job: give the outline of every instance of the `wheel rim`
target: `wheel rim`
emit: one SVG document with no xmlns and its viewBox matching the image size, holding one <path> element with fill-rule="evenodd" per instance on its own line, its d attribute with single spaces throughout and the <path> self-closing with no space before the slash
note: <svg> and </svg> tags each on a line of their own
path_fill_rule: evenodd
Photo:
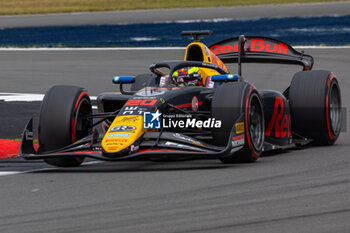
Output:
<svg viewBox="0 0 350 233">
<path fill-rule="evenodd" d="M 339 131 L 340 131 L 341 115 L 341 106 L 340 93 L 338 88 L 336 84 L 335 83 L 332 85 L 331 86 L 329 98 L 329 113 L 331 125 L 332 127 L 331 126 L 334 135 L 338 135 Z"/>
<path fill-rule="evenodd" d="M 248 121 L 249 131 L 250 136 L 252 143 L 254 147 L 257 151 L 261 150 L 264 142 L 264 122 L 263 118 L 262 107 L 258 97 L 254 94 L 250 100 L 250 105 Z"/>
<path fill-rule="evenodd" d="M 88 118 L 85 118 L 85 116 L 92 113 L 91 105 L 87 98 L 82 98 L 77 108 L 75 118 L 76 119 L 75 126 L 75 140 L 78 140 L 90 134 L 92 124 L 92 120 Z"/>
</svg>

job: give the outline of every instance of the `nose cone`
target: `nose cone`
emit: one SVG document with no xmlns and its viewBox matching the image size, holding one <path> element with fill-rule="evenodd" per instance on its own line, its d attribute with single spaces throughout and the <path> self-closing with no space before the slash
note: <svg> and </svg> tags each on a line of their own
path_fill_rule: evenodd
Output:
<svg viewBox="0 0 350 233">
<path fill-rule="evenodd" d="M 143 115 L 127 115 L 125 116 L 117 116 L 112 123 L 109 128 L 102 141 L 102 147 L 105 153 L 116 153 L 125 149 L 129 147 L 144 133 L 143 124 Z"/>
</svg>

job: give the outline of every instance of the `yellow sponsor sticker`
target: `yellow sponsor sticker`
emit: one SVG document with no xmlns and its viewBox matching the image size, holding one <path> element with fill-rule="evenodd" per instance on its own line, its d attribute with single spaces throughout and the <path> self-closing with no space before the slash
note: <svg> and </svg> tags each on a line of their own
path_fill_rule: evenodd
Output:
<svg viewBox="0 0 350 233">
<path fill-rule="evenodd" d="M 239 134 L 244 133 L 244 122 L 238 122 L 240 123 L 236 123 L 235 126 L 236 130 L 236 134 Z"/>
<path fill-rule="evenodd" d="M 143 124 L 143 116 L 139 115 L 127 115 L 125 116 L 117 116 L 114 120 L 110 126 L 101 143 L 103 148 L 105 152 L 110 153 L 115 153 L 124 149 L 130 146 L 144 133 Z"/>
</svg>

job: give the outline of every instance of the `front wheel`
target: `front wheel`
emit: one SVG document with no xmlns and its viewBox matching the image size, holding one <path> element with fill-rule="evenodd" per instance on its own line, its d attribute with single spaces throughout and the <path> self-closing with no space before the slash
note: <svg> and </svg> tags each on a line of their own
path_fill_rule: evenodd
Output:
<svg viewBox="0 0 350 233">
<path fill-rule="evenodd" d="M 217 145 L 225 146 L 228 142 L 231 131 L 234 124 L 242 113 L 244 113 L 244 118 L 242 122 L 240 122 L 244 127 L 244 137 L 245 143 L 242 149 L 232 154 L 220 159 L 224 163 L 249 162 L 255 162 L 262 152 L 264 141 L 264 133 L 265 129 L 264 120 L 263 104 L 260 95 L 255 87 L 245 82 L 239 82 L 237 83 L 227 83 L 220 86 L 215 90 L 212 105 L 212 113 L 214 118 L 222 120 L 222 129 L 213 129 L 213 143 Z"/>
<path fill-rule="evenodd" d="M 83 88 L 74 86 L 54 86 L 46 93 L 41 106 L 38 129 L 39 147 L 39 152 L 43 153 L 59 149 L 68 145 L 90 134 L 92 125 L 92 120 L 84 116 L 91 114 L 92 112 L 91 102 L 88 93 Z M 83 161 L 85 157 L 74 157 L 70 158 L 53 158 L 45 159 L 45 162 L 51 165 L 61 167 L 72 167 L 79 166 Z"/>
</svg>

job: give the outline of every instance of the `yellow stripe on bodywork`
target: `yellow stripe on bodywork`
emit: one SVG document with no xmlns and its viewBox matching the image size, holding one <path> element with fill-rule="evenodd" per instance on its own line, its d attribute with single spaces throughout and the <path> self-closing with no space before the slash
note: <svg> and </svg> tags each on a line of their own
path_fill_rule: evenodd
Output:
<svg viewBox="0 0 350 233">
<path fill-rule="evenodd" d="M 109 128 L 102 141 L 102 146 L 103 150 L 107 153 L 116 153 L 127 148 L 133 144 L 140 136 L 142 136 L 145 131 L 143 128 L 143 115 L 127 115 L 125 116 L 117 116 L 112 123 Z M 117 126 L 134 126 L 135 129 L 127 131 L 118 131 L 112 130 Z"/>
</svg>

